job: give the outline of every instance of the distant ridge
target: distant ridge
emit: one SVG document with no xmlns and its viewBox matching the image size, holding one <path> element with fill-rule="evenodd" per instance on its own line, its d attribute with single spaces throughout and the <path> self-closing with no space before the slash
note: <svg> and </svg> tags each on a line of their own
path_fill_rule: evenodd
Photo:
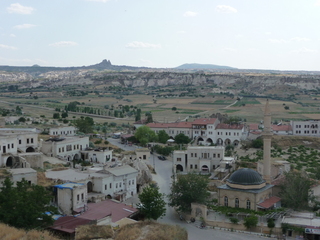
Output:
<svg viewBox="0 0 320 240">
<path fill-rule="evenodd" d="M 198 70 L 203 69 L 237 69 L 232 67 L 227 66 L 223 66 L 211 64 L 204 64 L 190 63 L 186 63 L 188 64 L 184 64 L 175 68 L 176 69 L 200 69 Z"/>
</svg>

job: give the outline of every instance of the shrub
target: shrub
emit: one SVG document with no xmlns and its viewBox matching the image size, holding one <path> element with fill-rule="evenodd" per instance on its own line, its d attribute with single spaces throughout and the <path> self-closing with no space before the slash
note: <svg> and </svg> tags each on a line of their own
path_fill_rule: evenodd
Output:
<svg viewBox="0 0 320 240">
<path fill-rule="evenodd" d="M 240 219 L 233 217 L 228 218 L 230 219 L 231 223 L 236 224 L 238 224 L 239 220 Z"/>
</svg>

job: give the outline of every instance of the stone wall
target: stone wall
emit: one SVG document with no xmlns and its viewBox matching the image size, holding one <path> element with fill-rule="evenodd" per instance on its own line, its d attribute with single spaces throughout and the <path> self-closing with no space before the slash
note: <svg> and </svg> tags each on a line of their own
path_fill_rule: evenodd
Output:
<svg viewBox="0 0 320 240">
<path fill-rule="evenodd" d="M 23 157 L 29 163 L 31 168 L 43 168 L 43 154 L 41 153 L 32 152 L 34 153 L 29 153 L 19 154 L 19 156 Z"/>
</svg>

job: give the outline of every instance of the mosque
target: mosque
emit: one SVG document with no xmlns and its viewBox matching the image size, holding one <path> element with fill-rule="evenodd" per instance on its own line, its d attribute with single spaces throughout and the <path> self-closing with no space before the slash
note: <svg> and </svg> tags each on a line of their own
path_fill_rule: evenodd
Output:
<svg viewBox="0 0 320 240">
<path fill-rule="evenodd" d="M 219 187 L 218 188 L 218 204 L 221 206 L 225 206 L 237 208 L 242 208 L 254 210 L 266 210 L 281 207 L 281 200 L 278 196 L 273 196 L 273 189 L 274 185 L 271 184 L 271 141 L 273 133 L 271 127 L 271 114 L 268 100 L 267 100 L 264 113 L 264 129 L 262 135 L 264 144 L 263 149 L 264 154 L 263 157 L 262 171 L 263 175 L 253 169 L 243 168 L 236 171 L 227 179 L 227 183 Z"/>
</svg>

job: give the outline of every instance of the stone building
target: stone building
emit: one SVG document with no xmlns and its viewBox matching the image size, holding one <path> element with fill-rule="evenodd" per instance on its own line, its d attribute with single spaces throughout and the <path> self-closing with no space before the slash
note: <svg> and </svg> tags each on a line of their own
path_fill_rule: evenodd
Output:
<svg viewBox="0 0 320 240">
<path fill-rule="evenodd" d="M 22 167 L 26 168 L 31 166 L 26 162 L 27 161 L 18 155 L 21 153 L 29 153 L 33 152 L 38 151 L 38 133 L 31 131 L 22 131 L 18 129 L 10 130 L 0 130 L 0 166 L 6 166 L 12 168 Z"/>
<path fill-rule="evenodd" d="M 258 172 L 252 169 L 245 168 L 235 171 L 227 180 L 226 184 L 218 187 L 218 201 L 219 205 L 257 210 L 262 210 L 275 208 L 281 206 L 281 199 L 273 195 L 273 189 L 274 185 L 271 184 L 273 177 L 277 173 L 274 173 L 275 168 L 272 168 L 271 155 L 271 140 L 273 134 L 271 124 L 271 114 L 269 106 L 269 102 L 267 99 L 264 112 L 264 128 L 262 134 L 264 144 L 263 145 L 264 148 L 263 163 L 258 166 L 259 171 L 261 171 L 262 175 Z"/>
<path fill-rule="evenodd" d="M 254 210 L 265 209 L 270 209 L 275 206 L 280 207 L 280 198 L 272 198 L 272 189 L 273 185 L 269 184 L 266 184 L 266 181 L 262 179 L 261 175 L 257 172 L 251 169 L 244 168 L 236 171 L 231 175 L 226 184 L 218 187 L 218 202 L 220 206 L 225 206 L 238 208 L 242 208 Z M 270 202 L 267 206 L 265 203 L 266 201 Z M 268 200 L 271 199 L 272 201 Z"/>
<path fill-rule="evenodd" d="M 81 151 L 87 149 L 89 146 L 89 137 L 67 137 L 63 138 L 59 137 L 60 138 L 51 138 L 45 141 L 41 140 L 40 145 L 40 150 L 46 155 L 50 157 L 56 157 L 67 161 L 71 161 L 74 159 L 80 159 L 81 157 Z"/>
<path fill-rule="evenodd" d="M 49 129 L 49 135 L 54 136 L 74 136 L 76 134 L 77 128 L 73 126 L 64 126 L 62 127 L 53 127 Z"/>
<path fill-rule="evenodd" d="M 184 173 L 190 172 L 213 173 L 216 168 L 220 166 L 221 162 L 224 161 L 224 156 L 225 148 L 221 146 L 190 146 L 185 150 L 178 150 L 173 152 L 173 160 L 174 170 L 177 172 L 186 172 Z"/>
</svg>

